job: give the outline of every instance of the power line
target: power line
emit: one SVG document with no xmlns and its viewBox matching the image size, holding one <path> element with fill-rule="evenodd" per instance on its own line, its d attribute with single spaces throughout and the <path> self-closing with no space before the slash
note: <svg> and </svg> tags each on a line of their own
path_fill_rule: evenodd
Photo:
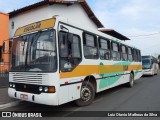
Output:
<svg viewBox="0 0 160 120">
<path fill-rule="evenodd" d="M 160 44 L 155 44 L 157 45 L 152 45 L 145 48 L 140 49 L 143 50 L 150 49 L 148 50 L 155 48 L 156 47 L 157 49 L 157 46 L 160 46 Z"/>
<path fill-rule="evenodd" d="M 129 36 L 127 37 L 142 37 L 151 36 L 155 35 L 160 34 L 160 32 L 156 32 L 156 33 L 149 34 L 141 35 Z"/>
</svg>

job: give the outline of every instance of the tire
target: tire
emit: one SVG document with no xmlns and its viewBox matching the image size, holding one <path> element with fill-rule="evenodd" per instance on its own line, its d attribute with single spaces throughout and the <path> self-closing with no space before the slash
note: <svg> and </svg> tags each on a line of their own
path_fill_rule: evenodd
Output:
<svg viewBox="0 0 160 120">
<path fill-rule="evenodd" d="M 130 79 L 127 85 L 128 87 L 132 88 L 134 85 L 134 77 L 133 73 L 130 73 Z"/>
<path fill-rule="evenodd" d="M 158 75 L 158 70 L 157 70 L 155 75 Z"/>
<path fill-rule="evenodd" d="M 76 105 L 82 107 L 82 106 L 86 106 L 92 103 L 94 99 L 95 95 L 95 91 L 94 87 L 92 83 L 87 81 L 84 81 L 82 84 L 81 90 L 80 93 L 80 99 L 79 99 L 75 101 Z"/>
<path fill-rule="evenodd" d="M 158 73 L 154 74 L 157 75 L 158 75 Z"/>
</svg>

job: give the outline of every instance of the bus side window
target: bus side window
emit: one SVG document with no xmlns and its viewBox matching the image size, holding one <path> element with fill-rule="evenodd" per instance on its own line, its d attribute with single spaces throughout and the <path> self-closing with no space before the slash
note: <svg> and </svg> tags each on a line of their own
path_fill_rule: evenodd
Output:
<svg viewBox="0 0 160 120">
<path fill-rule="evenodd" d="M 135 49 L 133 49 L 134 61 L 137 62 L 138 60 L 137 50 Z"/>
<path fill-rule="evenodd" d="M 67 57 L 68 57 L 68 51 L 69 53 L 68 49 L 67 38 L 67 33 L 65 32 L 59 32 L 59 42 L 60 52 L 59 50 L 60 54 L 60 57 L 64 57 L 62 58 Z"/>
<path fill-rule="evenodd" d="M 133 61 L 132 49 L 128 47 L 128 59 L 129 61 Z"/>
<path fill-rule="evenodd" d="M 123 61 L 127 61 L 128 59 L 127 51 L 126 46 L 122 45 L 121 47 L 122 53 L 122 59 Z"/>
<path fill-rule="evenodd" d="M 138 52 L 138 61 L 141 62 L 141 54 L 140 50 L 136 51 Z"/>
<path fill-rule="evenodd" d="M 110 41 L 102 38 L 99 38 L 99 47 L 100 59 L 105 60 L 109 60 L 110 58 Z"/>
<path fill-rule="evenodd" d="M 136 50 L 137 60 L 138 63 L 139 61 L 139 54 L 138 50 Z"/>
<path fill-rule="evenodd" d="M 82 58 L 81 51 L 81 47 L 80 36 L 76 35 L 73 35 L 73 40 L 71 46 L 71 56 L 72 54 L 71 58 L 71 62 L 73 66 L 74 67 L 75 67 L 81 62 Z"/>
<path fill-rule="evenodd" d="M 91 34 L 85 33 L 83 33 L 83 42 L 84 56 L 86 59 L 98 59 L 98 51 L 97 40 L 97 36 Z"/>
<path fill-rule="evenodd" d="M 112 42 L 112 59 L 116 61 L 119 61 L 121 58 L 120 53 L 119 44 L 115 42 Z"/>
<path fill-rule="evenodd" d="M 71 37 L 73 37 L 72 41 L 69 41 L 68 39 L 68 35 L 66 35 L 71 33 L 61 32 L 59 32 L 59 45 L 60 61 L 60 67 L 62 72 L 68 72 L 74 69 L 81 61 L 82 60 L 81 53 L 80 37 L 77 35 L 73 34 L 73 36 Z"/>
</svg>

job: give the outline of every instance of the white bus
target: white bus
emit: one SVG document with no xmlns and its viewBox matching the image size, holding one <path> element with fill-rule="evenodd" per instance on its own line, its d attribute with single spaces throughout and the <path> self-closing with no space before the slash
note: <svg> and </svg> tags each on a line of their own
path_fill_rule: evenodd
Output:
<svg viewBox="0 0 160 120">
<path fill-rule="evenodd" d="M 76 101 L 76 104 L 80 106 L 90 105 L 94 99 L 96 93 L 100 92 L 113 87 L 126 83 L 131 87 L 134 85 L 134 81 L 138 79 L 142 76 L 142 67 L 140 50 L 115 41 L 111 40 L 111 36 L 95 30 L 86 29 L 76 25 L 67 19 L 66 19 L 57 16 L 50 19 L 45 20 L 30 24 L 26 26 L 19 28 L 16 32 L 13 40 L 12 53 L 12 67 L 9 73 L 9 84 L 8 93 L 10 97 L 36 103 L 49 105 L 53 105 L 57 106 L 71 101 Z"/>
<path fill-rule="evenodd" d="M 156 75 L 157 75 L 159 70 L 158 60 L 154 57 L 152 56 L 142 56 L 142 61 L 143 75 L 153 75 L 151 76 Z"/>
</svg>

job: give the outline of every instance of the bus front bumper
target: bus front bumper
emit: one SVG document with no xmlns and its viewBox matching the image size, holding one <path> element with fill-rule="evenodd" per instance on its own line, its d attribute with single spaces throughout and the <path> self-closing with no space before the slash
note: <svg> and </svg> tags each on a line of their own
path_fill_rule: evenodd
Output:
<svg viewBox="0 0 160 120">
<path fill-rule="evenodd" d="M 59 105 L 58 102 L 58 98 L 57 93 L 47 93 L 35 94 L 23 92 L 17 91 L 13 88 L 8 88 L 8 95 L 13 98 L 22 100 L 31 102 L 40 104 L 51 105 L 55 106 Z"/>
<path fill-rule="evenodd" d="M 153 75 L 153 74 L 152 70 L 143 70 L 143 75 Z"/>
</svg>

